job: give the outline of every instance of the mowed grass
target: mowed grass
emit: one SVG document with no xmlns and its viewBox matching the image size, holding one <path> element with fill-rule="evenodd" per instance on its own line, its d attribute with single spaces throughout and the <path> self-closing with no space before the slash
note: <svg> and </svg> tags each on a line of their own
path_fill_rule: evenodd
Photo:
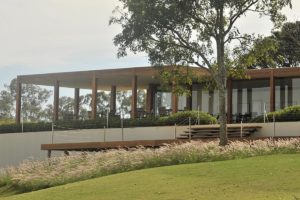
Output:
<svg viewBox="0 0 300 200">
<path fill-rule="evenodd" d="M 149 200 L 157 199 L 164 200 L 181 200 L 220 199 L 225 200 L 240 199 L 280 199 L 295 200 L 300 199 L 300 154 L 287 154 L 283 155 L 262 156 L 244 159 L 204 163 L 194 164 L 190 164 L 156 168 L 122 173 L 61 186 L 30 193 L 1 198 L 1 200 L 10 200 L 14 199 L 31 200 L 63 200 L 67 199 L 78 200 Z"/>
</svg>

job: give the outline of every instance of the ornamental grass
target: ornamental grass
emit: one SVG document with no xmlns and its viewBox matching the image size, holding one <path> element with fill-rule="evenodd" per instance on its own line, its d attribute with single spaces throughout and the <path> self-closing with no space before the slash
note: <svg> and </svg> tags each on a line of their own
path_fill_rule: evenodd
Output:
<svg viewBox="0 0 300 200">
<path fill-rule="evenodd" d="M 289 139 L 280 139 L 276 141 L 271 139 L 248 141 L 233 141 L 224 147 L 220 147 L 218 140 L 208 142 L 198 141 L 192 141 L 187 143 L 166 145 L 158 149 L 146 149 L 142 147 L 129 150 L 110 150 L 105 152 L 83 153 L 73 153 L 69 156 L 53 157 L 53 158 L 41 161 L 26 160 L 18 166 L 6 168 L 0 171 L 0 187 L 14 187 L 17 191 L 25 192 L 37 190 L 51 187 L 102 176 L 123 172 L 148 168 L 173 165 L 181 164 L 206 162 L 245 158 L 249 157 L 274 154 L 300 153 L 300 138 L 291 138 Z"/>
</svg>

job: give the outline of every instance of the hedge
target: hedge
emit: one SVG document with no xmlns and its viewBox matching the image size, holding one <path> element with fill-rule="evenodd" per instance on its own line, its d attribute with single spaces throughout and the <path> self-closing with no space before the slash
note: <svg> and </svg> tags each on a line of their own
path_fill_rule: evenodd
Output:
<svg viewBox="0 0 300 200">
<path fill-rule="evenodd" d="M 189 117 L 191 117 L 191 123 L 193 124 L 197 123 L 198 114 L 200 118 L 200 124 L 213 124 L 217 123 L 217 119 L 214 117 L 206 113 L 194 111 L 184 111 L 165 117 L 150 117 L 138 119 L 123 119 L 123 127 L 138 127 L 161 126 L 165 126 L 177 124 L 178 125 L 185 125 L 189 124 Z M 60 130 L 83 129 L 87 129 L 104 128 L 107 124 L 106 118 L 100 118 L 95 120 L 81 120 L 65 121 L 61 121 L 55 122 L 54 127 L 55 130 Z M 25 132 L 52 131 L 52 122 L 39 122 L 37 123 L 24 123 L 23 127 L 23 131 Z M 17 124 L 6 124 L 0 125 L 0 133 L 11 133 L 22 132 L 22 128 L 21 124 Z M 118 117 L 109 117 L 109 128 L 121 128 L 121 119 Z"/>
<path fill-rule="evenodd" d="M 267 115 L 266 120 L 272 122 L 273 122 L 273 116 L 275 116 L 275 121 L 278 122 L 296 121 L 300 121 L 300 105 L 295 105 L 297 106 L 293 106 L 287 107 L 283 109 L 273 112 L 271 112 L 267 113 Z M 264 116 L 259 116 L 251 120 L 251 122 L 263 122 L 264 120 Z"/>
</svg>

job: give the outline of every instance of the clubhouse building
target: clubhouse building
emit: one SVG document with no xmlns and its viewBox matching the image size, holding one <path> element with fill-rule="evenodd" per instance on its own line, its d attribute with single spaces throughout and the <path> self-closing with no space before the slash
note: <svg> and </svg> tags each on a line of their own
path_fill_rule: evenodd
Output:
<svg viewBox="0 0 300 200">
<path fill-rule="evenodd" d="M 79 103 L 80 89 L 90 89 L 92 94 L 91 118 L 96 119 L 99 115 L 97 108 L 97 93 L 99 90 L 110 91 L 110 112 L 115 113 L 117 109 L 116 98 L 117 91 L 132 91 L 131 106 L 131 117 L 143 117 L 149 115 L 166 115 L 170 113 L 175 113 L 184 110 L 200 110 L 214 115 L 218 115 L 219 105 L 218 90 L 208 90 L 202 85 L 195 80 L 189 89 L 192 95 L 184 96 L 179 96 L 172 92 L 164 90 L 160 87 L 161 83 L 159 76 L 161 71 L 154 67 L 137 67 L 133 68 L 110 69 L 89 71 L 71 72 L 41 74 L 29 75 L 22 75 L 17 77 L 16 110 L 16 121 L 19 123 L 21 119 L 21 96 L 22 84 L 33 84 L 54 87 L 54 93 L 53 120 L 59 120 L 59 93 L 61 87 L 74 88 L 74 111 L 73 115 L 74 119 L 78 119 L 79 113 Z M 246 71 L 247 79 L 235 79 L 229 78 L 227 84 L 227 114 L 228 122 L 238 122 L 242 118 L 247 120 L 263 114 L 263 113 L 278 110 L 293 105 L 300 105 L 300 68 L 278 68 L 274 69 L 255 69 Z M 140 88 L 146 90 L 146 107 L 137 107 L 137 92 Z M 196 76 L 206 76 L 210 74 L 207 70 L 193 67 L 189 67 L 189 72 Z"/>
</svg>

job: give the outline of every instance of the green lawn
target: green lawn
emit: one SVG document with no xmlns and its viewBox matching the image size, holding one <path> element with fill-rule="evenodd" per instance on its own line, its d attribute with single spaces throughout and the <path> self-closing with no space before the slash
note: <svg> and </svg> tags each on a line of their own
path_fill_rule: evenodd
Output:
<svg viewBox="0 0 300 200">
<path fill-rule="evenodd" d="M 152 200 L 156 199 L 163 200 L 179 200 L 220 199 L 225 200 L 240 199 L 280 199 L 295 200 L 300 199 L 300 154 L 291 154 L 289 155 L 281 155 L 265 156 L 236 160 L 174 166 L 149 169 L 113 175 L 66 185 L 30 193 L 12 196 L 0 199 L 3 200 L 20 199 L 25 200 L 63 200 L 67 199 L 78 200 Z"/>
</svg>

